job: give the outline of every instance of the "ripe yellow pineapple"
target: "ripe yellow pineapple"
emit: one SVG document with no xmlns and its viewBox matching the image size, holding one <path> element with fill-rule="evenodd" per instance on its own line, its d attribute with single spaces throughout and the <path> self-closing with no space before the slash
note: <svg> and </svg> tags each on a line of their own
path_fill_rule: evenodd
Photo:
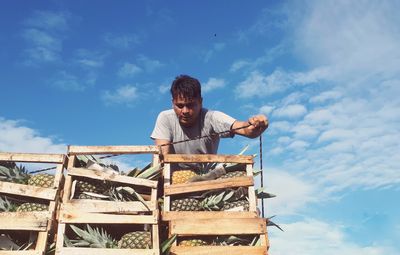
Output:
<svg viewBox="0 0 400 255">
<path fill-rule="evenodd" d="M 199 175 L 194 171 L 192 170 L 177 170 L 173 172 L 172 177 L 172 184 L 179 184 L 186 183 L 192 178 Z"/>
<path fill-rule="evenodd" d="M 54 179 L 55 179 L 54 175 L 44 173 L 42 174 L 36 174 L 31 176 L 28 181 L 28 185 L 39 186 L 37 187 L 47 188 L 51 188 L 54 184 Z"/>
</svg>

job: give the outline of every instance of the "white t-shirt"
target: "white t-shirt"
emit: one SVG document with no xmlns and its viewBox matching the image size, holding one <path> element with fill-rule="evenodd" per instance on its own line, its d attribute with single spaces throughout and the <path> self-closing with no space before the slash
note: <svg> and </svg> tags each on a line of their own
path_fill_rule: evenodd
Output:
<svg viewBox="0 0 400 255">
<path fill-rule="evenodd" d="M 232 125 L 237 120 L 219 111 L 213 111 L 203 108 L 202 109 L 197 121 L 194 125 L 188 128 L 180 125 L 179 120 L 173 109 L 163 111 L 159 114 L 153 131 L 151 135 L 151 139 L 161 139 L 173 142 L 182 141 L 188 139 L 193 139 L 200 136 L 206 136 L 217 133 L 230 130 Z M 220 136 L 207 137 L 208 138 L 196 139 L 191 141 L 174 144 L 172 145 L 173 149 L 172 153 L 181 154 L 217 154 Z M 228 132 L 221 135 L 221 137 L 233 137 L 232 133 Z"/>
</svg>

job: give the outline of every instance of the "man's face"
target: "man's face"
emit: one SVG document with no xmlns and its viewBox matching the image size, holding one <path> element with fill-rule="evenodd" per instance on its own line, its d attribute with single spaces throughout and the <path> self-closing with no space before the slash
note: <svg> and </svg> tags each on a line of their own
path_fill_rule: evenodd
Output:
<svg viewBox="0 0 400 255">
<path fill-rule="evenodd" d="M 198 98 L 188 99 L 183 97 L 179 95 L 177 98 L 173 98 L 172 102 L 173 104 L 173 108 L 178 118 L 181 125 L 187 127 L 189 127 L 193 125 L 196 121 L 201 111 L 202 105 L 202 98 Z"/>
</svg>

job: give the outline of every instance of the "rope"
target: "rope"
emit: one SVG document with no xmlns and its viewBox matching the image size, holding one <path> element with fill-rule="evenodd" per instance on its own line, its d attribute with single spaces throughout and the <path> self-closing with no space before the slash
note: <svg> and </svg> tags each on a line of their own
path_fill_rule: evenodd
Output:
<svg viewBox="0 0 400 255">
<path fill-rule="evenodd" d="M 263 156 L 262 151 L 262 133 L 259 137 L 260 154 L 260 162 L 261 178 L 261 186 L 262 190 L 264 186 L 263 175 L 263 167 L 262 154 Z M 263 212 L 265 211 L 264 206 L 264 200 L 262 197 L 261 201 L 262 209 L 262 217 L 264 218 L 265 213 Z"/>
</svg>

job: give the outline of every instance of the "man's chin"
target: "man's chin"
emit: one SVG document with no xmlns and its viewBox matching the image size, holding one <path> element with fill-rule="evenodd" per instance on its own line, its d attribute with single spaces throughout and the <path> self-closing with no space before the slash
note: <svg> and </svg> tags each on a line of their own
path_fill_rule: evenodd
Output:
<svg viewBox="0 0 400 255">
<path fill-rule="evenodd" d="M 180 124 L 185 127 L 191 127 L 193 124 L 193 122 L 189 120 L 186 120 L 180 119 Z"/>
</svg>

